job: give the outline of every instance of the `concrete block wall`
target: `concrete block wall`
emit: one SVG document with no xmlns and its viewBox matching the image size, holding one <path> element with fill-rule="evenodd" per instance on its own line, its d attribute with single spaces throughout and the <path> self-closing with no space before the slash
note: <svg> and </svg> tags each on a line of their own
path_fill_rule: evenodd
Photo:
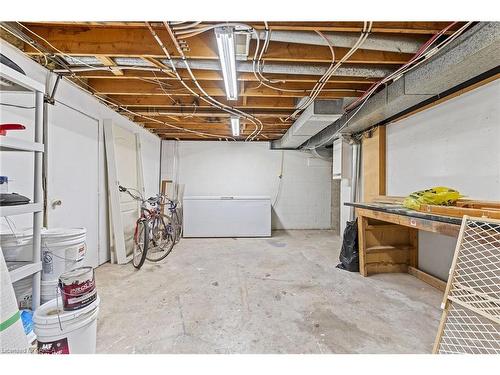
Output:
<svg viewBox="0 0 500 375">
<path fill-rule="evenodd" d="M 178 145 L 178 182 L 184 189 L 184 195 L 227 195 L 231 196 L 258 195 L 270 196 L 273 203 L 272 222 L 273 229 L 331 229 L 331 162 L 316 158 L 305 152 L 286 150 L 271 150 L 268 142 L 251 143 L 237 142 L 196 142 L 180 141 Z M 173 179 L 173 150 L 175 141 L 162 141 L 162 179 Z M 281 159 L 283 162 L 283 176 L 280 182 Z"/>
<path fill-rule="evenodd" d="M 387 166 L 387 195 L 405 196 L 414 191 L 434 186 L 447 186 L 457 189 L 467 197 L 488 200 L 500 200 L 500 108 L 498 104 L 500 96 L 500 80 L 496 80 L 429 109 L 387 126 Z M 457 239 L 430 233 L 419 232 L 419 268 L 442 279 L 447 279 L 448 273 Z"/>
</svg>

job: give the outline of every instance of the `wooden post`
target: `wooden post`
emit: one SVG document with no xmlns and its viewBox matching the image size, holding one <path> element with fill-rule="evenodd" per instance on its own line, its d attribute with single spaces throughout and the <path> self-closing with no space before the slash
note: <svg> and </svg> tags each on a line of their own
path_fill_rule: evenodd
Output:
<svg viewBox="0 0 500 375">
<path fill-rule="evenodd" d="M 359 264 L 359 271 L 362 276 L 367 276 L 366 261 L 366 241 L 365 234 L 367 223 L 367 218 L 364 217 L 358 214 L 358 230 Z"/>
<path fill-rule="evenodd" d="M 361 159 L 361 166 L 363 189 L 363 202 L 370 202 L 375 196 L 384 195 L 386 194 L 386 126 L 380 126 L 367 133 L 365 137 L 362 140 Z"/>
</svg>

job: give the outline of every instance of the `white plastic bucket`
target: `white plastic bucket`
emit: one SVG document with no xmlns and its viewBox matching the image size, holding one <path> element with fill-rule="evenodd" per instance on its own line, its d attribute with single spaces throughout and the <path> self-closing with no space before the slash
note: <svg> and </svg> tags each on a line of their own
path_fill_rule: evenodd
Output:
<svg viewBox="0 0 500 375">
<path fill-rule="evenodd" d="M 31 309 L 32 299 L 32 276 L 19 280 L 12 284 L 15 292 L 17 302 L 19 309 Z"/>
<path fill-rule="evenodd" d="M 32 240 L 33 234 L 32 229 L 28 229 L 18 230 L 13 233 L 11 230 L 3 230 L 0 234 L 0 244 L 6 261 L 32 261 L 33 257 L 33 249 Z"/>
<path fill-rule="evenodd" d="M 37 335 L 38 343 L 38 352 L 41 354 L 95 354 L 96 344 L 97 316 L 98 316 L 100 299 L 97 297 L 96 301 L 82 309 L 71 311 L 64 311 L 62 308 L 62 302 L 60 298 L 49 301 L 36 310 L 33 318 L 35 334 Z"/>
<path fill-rule="evenodd" d="M 77 267 L 79 262 L 84 258 L 86 250 L 85 240 L 86 240 L 86 228 L 56 228 L 45 230 L 42 234 L 42 280 L 47 281 L 57 280 L 62 273 L 66 271 L 71 270 Z"/>
<path fill-rule="evenodd" d="M 41 291 L 40 296 L 41 300 L 41 304 L 43 304 L 57 298 L 58 294 L 58 280 L 52 280 L 46 281 L 42 280 L 41 283 Z"/>
</svg>

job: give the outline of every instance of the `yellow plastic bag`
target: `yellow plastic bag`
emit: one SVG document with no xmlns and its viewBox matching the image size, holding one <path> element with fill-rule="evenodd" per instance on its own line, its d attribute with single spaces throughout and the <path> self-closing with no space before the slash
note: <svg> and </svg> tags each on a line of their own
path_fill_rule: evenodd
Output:
<svg viewBox="0 0 500 375">
<path fill-rule="evenodd" d="M 414 192 L 404 199 L 403 206 L 411 209 L 418 210 L 421 204 L 443 205 L 445 206 L 454 205 L 457 200 L 462 196 L 458 191 L 447 187 L 438 186 L 430 189 Z"/>
</svg>

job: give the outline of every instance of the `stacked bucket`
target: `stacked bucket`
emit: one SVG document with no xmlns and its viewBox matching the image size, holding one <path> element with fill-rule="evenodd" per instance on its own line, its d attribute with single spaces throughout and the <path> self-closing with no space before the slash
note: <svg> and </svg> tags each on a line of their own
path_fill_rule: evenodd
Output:
<svg viewBox="0 0 500 375">
<path fill-rule="evenodd" d="M 37 347 L 40 354 L 88 354 L 95 353 L 96 339 L 96 322 L 99 309 L 99 299 L 95 285 L 94 271 L 92 267 L 81 267 L 86 251 L 86 228 L 55 228 L 57 229 L 43 229 L 41 239 L 42 252 L 41 299 L 41 307 L 35 311 L 33 316 L 34 330 L 38 340 Z M 32 231 L 28 230 L 2 233 L 1 244 L 3 253 L 7 262 L 32 261 Z M 32 284 L 30 276 L 13 284 L 19 309 L 31 309 Z"/>
<path fill-rule="evenodd" d="M 97 294 L 94 271 L 92 267 L 81 267 L 65 272 L 58 277 L 58 296 L 46 303 L 36 310 L 33 319 L 38 340 L 38 354 L 95 354 L 96 344 L 97 318 L 100 300 Z"/>
<path fill-rule="evenodd" d="M 80 266 L 85 255 L 86 247 L 85 243 L 86 239 L 86 228 L 55 228 L 53 229 L 44 229 L 41 236 L 42 250 L 42 261 L 41 304 L 45 303 L 56 297 L 58 281 L 59 277 L 63 272 L 71 270 Z M 32 240 L 32 229 L 27 229 L 18 231 L 6 231 L 1 233 L 1 246 L 6 262 L 31 262 L 33 249 Z M 32 282 L 31 276 L 13 283 L 13 285 L 18 305 L 20 309 L 31 309 Z"/>
<path fill-rule="evenodd" d="M 86 239 L 86 231 L 84 228 L 64 229 L 60 228 L 43 231 L 41 240 L 42 248 L 41 305 L 57 297 L 58 289 L 58 282 L 60 275 L 67 271 L 70 271 L 80 266 L 84 258 L 86 249 L 85 241 Z"/>
</svg>

